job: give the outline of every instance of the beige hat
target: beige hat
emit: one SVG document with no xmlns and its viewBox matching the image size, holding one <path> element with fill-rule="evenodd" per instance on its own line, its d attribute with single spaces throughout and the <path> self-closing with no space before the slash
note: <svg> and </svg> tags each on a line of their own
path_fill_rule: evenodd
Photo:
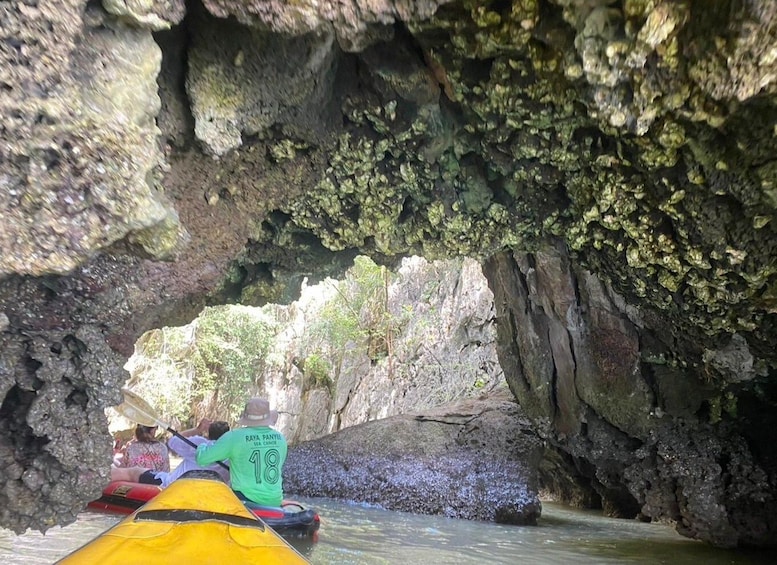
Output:
<svg viewBox="0 0 777 565">
<path fill-rule="evenodd" d="M 254 397 L 247 402 L 241 418 L 236 422 L 240 426 L 250 427 L 267 426 L 273 425 L 277 422 L 278 416 L 278 412 L 270 409 L 269 401 L 265 399 Z"/>
</svg>

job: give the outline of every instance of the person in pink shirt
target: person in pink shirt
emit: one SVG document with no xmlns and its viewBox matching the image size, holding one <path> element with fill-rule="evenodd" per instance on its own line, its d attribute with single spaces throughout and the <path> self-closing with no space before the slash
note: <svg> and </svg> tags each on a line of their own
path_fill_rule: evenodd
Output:
<svg viewBox="0 0 777 565">
<path fill-rule="evenodd" d="M 217 472 L 225 483 L 230 484 L 229 470 L 215 463 L 207 466 L 198 465 L 195 460 L 196 452 L 196 446 L 211 444 L 229 430 L 229 423 L 222 421 L 211 422 L 203 419 L 198 426 L 189 430 L 182 431 L 180 434 L 196 445 L 193 447 L 179 437 L 175 436 L 171 437 L 166 446 L 182 458 L 181 463 L 172 471 L 158 471 L 144 466 L 120 467 L 111 466 L 111 479 L 159 485 L 164 488 L 188 471 L 195 470 L 209 470 Z M 202 436 L 207 432 L 207 437 Z"/>
<path fill-rule="evenodd" d="M 156 438 L 157 427 L 145 426 L 138 424 L 135 430 L 135 438 L 124 447 L 120 465 L 122 467 L 142 467 L 156 471 L 170 472 L 170 467 L 169 454 L 167 446 Z"/>
</svg>

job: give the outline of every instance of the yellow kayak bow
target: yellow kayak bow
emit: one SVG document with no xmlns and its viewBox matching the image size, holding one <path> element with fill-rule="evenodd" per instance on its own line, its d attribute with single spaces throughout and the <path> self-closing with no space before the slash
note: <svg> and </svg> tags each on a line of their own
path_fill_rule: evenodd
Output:
<svg viewBox="0 0 777 565">
<path fill-rule="evenodd" d="M 248 510 L 227 485 L 219 481 L 194 478 L 182 478 L 174 482 L 148 503 L 107 531 L 58 562 L 65 565 L 86 564 L 99 564 L 148 565 L 178 563 L 197 565 L 230 563 L 236 564 L 293 565 L 309 563 L 304 557 Z"/>
</svg>

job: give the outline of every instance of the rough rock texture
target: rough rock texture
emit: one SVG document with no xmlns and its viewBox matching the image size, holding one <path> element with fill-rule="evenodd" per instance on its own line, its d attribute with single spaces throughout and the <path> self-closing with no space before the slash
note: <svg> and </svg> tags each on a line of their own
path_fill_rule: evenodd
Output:
<svg viewBox="0 0 777 565">
<path fill-rule="evenodd" d="M 500 342 L 499 355 L 508 383 L 528 416 L 539 425 L 537 433 L 590 467 L 591 484 L 602 498 L 604 508 L 619 516 L 644 516 L 676 520 L 680 533 L 726 545 L 758 543 L 761 536 L 773 529 L 777 509 L 769 469 L 758 465 L 751 449 L 763 450 L 763 430 L 738 428 L 712 412 L 714 403 L 720 402 L 721 391 L 709 382 L 681 377 L 677 368 L 667 365 L 663 354 L 673 338 L 648 329 L 636 311 L 623 307 L 622 299 L 589 273 L 571 265 L 564 246 L 548 246 L 532 254 L 497 254 L 486 262 L 486 273 L 494 289 Z M 716 354 L 730 363 L 738 361 L 742 354 L 730 345 Z"/>
<path fill-rule="evenodd" d="M 161 162 L 154 119 L 160 108 L 154 81 L 161 61 L 161 51 L 148 34 L 127 28 L 90 28 L 76 36 L 85 16 L 67 3 L 54 12 L 51 8 L 20 5 L 17 14 L 11 7 L 3 7 L 3 30 L 16 34 L 18 45 L 7 44 L 3 59 L 5 93 L 2 101 L 5 129 L 15 135 L 5 135 L 1 154 L 4 163 L 2 212 L 6 224 L 0 235 L 3 254 L 0 260 L 0 275 L 15 273 L 37 275 L 67 273 L 91 257 L 95 251 L 124 238 L 152 256 L 163 258 L 173 252 L 182 236 L 176 212 L 166 204 L 150 177 Z M 48 25 L 62 32 L 38 37 L 35 32 Z M 73 66 L 73 74 L 60 74 L 61 67 Z"/>
<path fill-rule="evenodd" d="M 147 28 L 156 31 L 168 29 L 173 25 L 180 23 L 185 14 L 185 0 L 102 0 L 102 5 L 106 12 L 116 17 L 120 21 L 133 26 Z"/>
<path fill-rule="evenodd" d="M 535 524 L 542 510 L 537 494 L 537 468 L 542 452 L 542 443 L 531 430 L 530 422 L 524 418 L 514 400 L 504 393 L 444 406 L 434 411 L 415 416 L 409 415 L 394 416 L 354 426 L 317 440 L 306 442 L 291 448 L 284 469 L 284 490 L 298 495 L 330 497 L 378 504 L 387 509 L 513 524 Z"/>
<path fill-rule="evenodd" d="M 249 28 L 236 28 L 227 20 L 214 20 L 201 12 L 197 17 L 203 18 L 200 24 L 193 23 L 188 56 L 187 92 L 191 101 L 191 111 L 195 120 L 195 134 L 209 152 L 219 157 L 241 145 L 243 136 L 264 136 L 271 127 L 282 128 L 288 136 L 317 138 L 330 129 L 337 107 L 331 103 L 332 88 L 335 77 L 338 51 L 332 33 L 310 34 L 291 37 Z"/>
<path fill-rule="evenodd" d="M 431 263 L 417 257 L 403 260 L 396 279 L 388 288 L 387 308 L 395 325 L 390 340 L 390 352 L 383 350 L 377 353 L 354 343 L 339 347 L 322 343 L 313 328 L 325 322 L 318 315 L 328 293 L 330 300 L 337 292 L 333 284 L 322 284 L 313 292 L 303 290 L 300 300 L 289 306 L 273 306 L 271 314 L 280 326 L 257 383 L 258 392 L 269 398 L 281 414 L 278 425 L 291 442 L 304 441 L 367 421 L 410 412 L 416 412 L 505 385 L 501 369 L 497 360 L 492 295 L 478 263 L 473 260 Z M 304 362 L 311 354 L 326 360 L 327 377 L 318 381 L 305 377 Z"/>
<path fill-rule="evenodd" d="M 333 2 L 319 2 L 315 0 L 305 0 L 294 2 L 287 2 L 283 0 L 251 0 L 244 2 L 235 2 L 231 0 L 203 0 L 204 4 L 210 13 L 222 19 L 233 15 L 242 23 L 289 35 L 335 32 L 341 48 L 346 51 L 358 51 L 378 40 L 384 40 L 392 36 L 391 26 L 394 22 L 428 18 L 434 14 L 438 6 L 451 0 L 370 0 L 366 1 L 348 0 Z"/>
<path fill-rule="evenodd" d="M 208 0 L 189 2 L 11 0 L 0 3 L 0 185 L 6 197 L 0 207 L 0 328 L 0 426 L 9 431 L 0 442 L 0 523 L 18 530 L 72 520 L 74 509 L 99 492 L 99 481 L 82 479 L 88 471 L 104 477 L 108 451 L 102 408 L 115 401 L 124 362 L 141 332 L 160 325 L 185 323 L 206 303 L 290 301 L 303 276 L 337 274 L 359 251 L 390 265 L 407 255 L 491 257 L 503 363 L 525 408 L 549 439 L 565 447 L 621 507 L 631 500 L 646 514 L 677 519 L 682 532 L 719 545 L 774 544 L 777 448 L 768 433 L 777 423 L 777 298 L 776 225 L 777 4 L 770 0 L 685 0 L 341 1 L 295 2 Z M 560 242 L 557 258 L 519 269 L 504 251 L 535 259 L 546 241 Z M 547 275 L 560 262 L 570 264 L 564 290 Z M 596 292 L 614 306 L 586 309 Z M 82 412 L 84 417 L 64 417 L 64 409 Z"/>
<path fill-rule="evenodd" d="M 102 248 L 122 239 L 140 256 L 168 257 L 186 237 L 175 212 L 157 191 L 150 176 L 161 161 L 154 118 L 160 103 L 152 82 L 159 69 L 160 51 L 149 34 L 126 28 L 98 28 L 90 25 L 82 3 L 68 1 L 56 4 L 7 3 L 0 7 L 0 25 L 6 38 L 2 50 L 2 115 L 3 141 L 0 147 L 3 192 L 0 265 L 2 309 L 8 321 L 0 338 L 0 463 L 3 485 L 0 495 L 0 523 L 21 531 L 31 526 L 42 528 L 72 520 L 83 507 L 84 496 L 109 477 L 104 463 L 110 452 L 103 407 L 120 399 L 113 384 L 121 380 L 123 357 L 111 349 L 105 335 L 105 324 L 76 303 L 100 292 L 110 277 L 99 268 L 79 270 L 80 276 L 68 278 L 53 276 L 73 271 Z M 107 291 L 103 296 L 113 304 L 120 298 Z"/>
</svg>

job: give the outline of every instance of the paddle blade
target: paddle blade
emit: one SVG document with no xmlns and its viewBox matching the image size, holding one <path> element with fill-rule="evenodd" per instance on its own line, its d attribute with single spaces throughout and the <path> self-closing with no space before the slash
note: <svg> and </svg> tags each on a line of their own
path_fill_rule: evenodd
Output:
<svg viewBox="0 0 777 565">
<path fill-rule="evenodd" d="M 127 388 L 123 388 L 124 402 L 114 409 L 126 418 L 145 426 L 157 426 L 162 428 L 173 434 L 188 444 L 196 450 L 197 445 L 162 421 L 159 415 L 147 402 Z M 223 462 L 216 462 L 222 467 L 229 469 Z"/>
<path fill-rule="evenodd" d="M 159 414 L 144 400 L 136 394 L 128 389 L 123 388 L 124 402 L 114 409 L 126 418 L 130 420 L 145 426 L 158 426 L 167 429 L 168 425 L 160 419 Z"/>
</svg>

